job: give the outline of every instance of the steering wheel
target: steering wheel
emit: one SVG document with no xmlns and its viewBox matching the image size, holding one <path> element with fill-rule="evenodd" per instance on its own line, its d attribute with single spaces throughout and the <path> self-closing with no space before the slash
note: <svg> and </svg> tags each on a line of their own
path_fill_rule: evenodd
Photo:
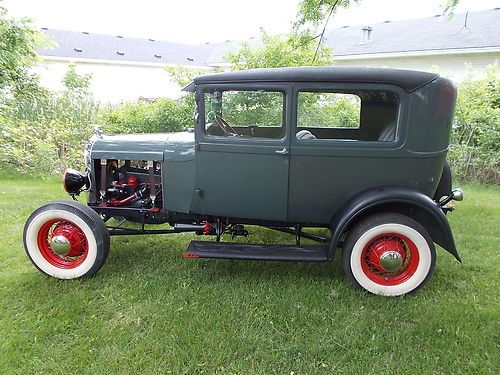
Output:
<svg viewBox="0 0 500 375">
<path fill-rule="evenodd" d="M 226 120 L 222 118 L 223 117 L 217 114 L 218 115 L 215 115 L 215 119 L 217 124 L 221 129 L 224 133 L 225 135 L 229 135 L 234 137 L 239 135 L 235 130 L 235 129 L 231 127 Z"/>
</svg>

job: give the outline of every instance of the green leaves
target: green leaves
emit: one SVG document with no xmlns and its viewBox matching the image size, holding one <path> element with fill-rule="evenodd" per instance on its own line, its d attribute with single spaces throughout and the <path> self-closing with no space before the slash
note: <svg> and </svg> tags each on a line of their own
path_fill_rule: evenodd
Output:
<svg viewBox="0 0 500 375">
<path fill-rule="evenodd" d="M 99 108 L 89 91 L 90 79 L 89 75 L 81 75 L 77 73 L 74 66 L 70 66 L 63 80 L 65 88 L 62 92 L 54 93 L 39 87 L 28 95 L 18 95 L 7 100 L 0 100 L 1 107 L 0 122 L 0 163 L 8 169 L 25 174 L 49 176 L 59 172 L 66 167 L 70 166 L 76 168 L 84 167 L 82 155 L 84 143 L 88 140 L 92 132 L 91 125 L 95 120 Z"/>
<path fill-rule="evenodd" d="M 159 99 L 151 103 L 142 102 L 126 103 L 116 107 L 105 109 L 101 112 L 99 121 L 105 125 L 105 132 L 110 133 L 142 133 L 165 132 L 172 132 L 181 131 L 194 126 L 193 111 L 194 113 L 194 101 L 192 95 L 187 95 L 177 100 L 166 98 Z"/>
<path fill-rule="evenodd" d="M 4 99 L 7 96 L 32 96 L 38 89 L 38 78 L 29 70 L 36 64 L 37 60 L 36 49 L 48 44 L 46 38 L 38 31 L 34 29 L 28 19 L 23 19 L 17 20 L 9 18 L 5 9 L 0 6 L 0 93 Z"/>
<path fill-rule="evenodd" d="M 339 8 L 346 8 L 353 3 L 358 3 L 362 0 L 302 0 L 299 4 L 299 10 L 297 15 L 297 19 L 294 24 L 294 29 L 298 29 L 305 26 L 309 25 L 316 27 L 327 19 L 332 10 Z"/>
<path fill-rule="evenodd" d="M 63 78 L 63 83 L 65 88 L 69 91 L 74 94 L 81 95 L 90 95 L 90 85 L 92 77 L 92 74 L 81 74 L 77 73 L 75 64 L 71 63 L 68 67 L 68 69 Z"/>
<path fill-rule="evenodd" d="M 455 112 L 454 127 L 452 137 L 452 144 L 449 157 L 454 175 L 461 179 L 475 180 L 488 183 L 500 183 L 500 78 L 497 72 L 497 66 L 493 65 L 488 68 L 486 76 L 478 80 L 469 79 L 459 85 L 457 105 Z"/>
<path fill-rule="evenodd" d="M 316 58 L 314 59 L 316 44 L 315 42 L 316 38 L 310 36 L 293 34 L 289 35 L 269 35 L 262 29 L 262 36 L 263 48 L 253 46 L 248 43 L 243 43 L 242 47 L 239 51 L 230 53 L 226 57 L 226 61 L 232 64 L 232 70 L 242 70 L 254 68 L 269 68 L 299 66 L 311 66 L 309 65 L 322 66 L 333 65 L 333 54 L 331 49 L 327 46 L 322 46 L 318 51 Z"/>
<path fill-rule="evenodd" d="M 453 15 L 455 9 L 460 1 L 461 0 L 446 0 L 443 5 L 443 13 L 448 13 L 451 15 Z"/>
</svg>

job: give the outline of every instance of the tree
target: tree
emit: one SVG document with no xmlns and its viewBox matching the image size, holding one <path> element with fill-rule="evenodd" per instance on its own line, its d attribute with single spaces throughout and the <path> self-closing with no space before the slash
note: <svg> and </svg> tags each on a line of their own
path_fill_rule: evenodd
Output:
<svg viewBox="0 0 500 375">
<path fill-rule="evenodd" d="M 322 45 L 324 34 L 330 19 L 338 8 L 347 7 L 353 2 L 357 3 L 361 0 L 302 0 L 299 4 L 299 9 L 296 20 L 293 26 L 292 33 L 296 38 L 300 40 L 302 44 L 314 42 L 316 46 L 312 61 L 314 62 Z M 318 33 L 318 27 L 323 23 L 322 31 Z"/>
<path fill-rule="evenodd" d="M 190 67 L 176 66 L 168 67 L 167 66 L 166 71 L 170 77 L 173 82 L 182 87 L 186 86 L 193 81 L 194 78 L 201 75 L 206 74 L 206 70 L 198 69 L 194 69 Z"/>
<path fill-rule="evenodd" d="M 299 9 L 296 20 L 294 24 L 294 30 L 297 30 L 301 28 L 305 28 L 309 31 L 308 25 L 317 28 L 320 24 L 325 23 L 325 27 L 328 21 L 337 8 L 346 8 L 355 3 L 359 3 L 363 0 L 301 0 L 299 4 Z M 447 0 L 442 4 L 443 13 L 448 13 L 452 14 L 455 9 L 460 2 L 460 0 Z"/>
<path fill-rule="evenodd" d="M 62 81 L 66 91 L 71 92 L 77 96 L 83 96 L 90 95 L 90 86 L 92 78 L 92 74 L 79 74 L 76 70 L 76 65 L 72 63 L 68 65 L 68 69 L 65 74 Z"/>
<path fill-rule="evenodd" d="M 346 8 L 353 3 L 358 3 L 362 0 L 302 0 L 299 4 L 299 9 L 296 22 L 294 24 L 294 29 L 296 30 L 309 24 L 316 27 L 330 18 L 337 8 Z"/>
<path fill-rule="evenodd" d="M 312 40 L 308 40 L 303 37 L 293 33 L 287 36 L 281 35 L 272 36 L 266 33 L 262 29 L 262 47 L 253 47 L 247 42 L 243 43 L 242 47 L 239 51 L 230 53 L 225 58 L 227 62 L 232 63 L 232 70 L 241 70 L 255 68 L 264 68 L 287 67 L 312 65 L 321 66 L 333 65 L 333 54 L 331 48 L 327 46 L 323 46 L 317 51 L 315 60 L 314 58 L 316 46 L 312 42 Z"/>
<path fill-rule="evenodd" d="M 458 4 L 459 4 L 460 0 L 446 0 L 443 5 L 443 13 L 448 13 L 451 15 L 453 15 L 454 11 Z"/>
<path fill-rule="evenodd" d="M 322 44 L 325 31 L 331 18 L 338 8 L 346 8 L 355 3 L 359 3 L 363 0 L 301 0 L 299 4 L 299 9 L 296 20 L 294 24 L 292 32 L 299 39 L 303 41 L 309 41 L 318 40 L 315 54 L 312 60 L 315 60 L 317 52 Z M 454 11 L 460 0 L 446 0 L 442 6 L 444 14 L 448 12 L 452 17 Z M 318 32 L 318 27 L 323 24 L 322 32 Z"/>
<path fill-rule="evenodd" d="M 10 18 L 4 8 L 0 7 L 0 93 L 4 99 L 9 96 L 29 96 L 38 90 L 38 78 L 31 70 L 37 62 L 36 49 L 47 43 L 42 33 L 36 30 L 31 26 L 31 22 L 25 18 L 17 20 Z"/>
</svg>

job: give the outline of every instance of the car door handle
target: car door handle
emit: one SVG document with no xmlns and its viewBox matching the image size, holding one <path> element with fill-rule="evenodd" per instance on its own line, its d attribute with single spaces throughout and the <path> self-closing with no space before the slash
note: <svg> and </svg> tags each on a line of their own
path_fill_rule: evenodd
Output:
<svg viewBox="0 0 500 375">
<path fill-rule="evenodd" d="M 285 155 L 289 154 L 288 153 L 288 151 L 286 147 L 285 146 L 282 150 L 278 150 L 274 151 L 278 154 Z"/>
</svg>

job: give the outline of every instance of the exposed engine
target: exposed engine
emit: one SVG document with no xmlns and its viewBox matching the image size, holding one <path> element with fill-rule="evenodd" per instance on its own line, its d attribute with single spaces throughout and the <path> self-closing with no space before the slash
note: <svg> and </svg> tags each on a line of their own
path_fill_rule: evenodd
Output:
<svg viewBox="0 0 500 375">
<path fill-rule="evenodd" d="M 101 204 L 113 207 L 152 208 L 162 208 L 162 201 L 161 166 L 160 162 L 146 161 L 132 161 L 128 160 L 121 162 L 118 160 L 106 160 L 105 165 L 102 159 L 100 165 L 101 168 L 100 173 L 95 175 L 100 179 L 97 181 Z M 101 173 L 105 166 L 106 173 Z"/>
<path fill-rule="evenodd" d="M 102 206 L 156 209 L 162 209 L 161 163 L 153 161 L 134 161 L 128 160 L 122 161 L 114 159 L 94 160 L 95 181 L 91 181 L 91 173 L 84 174 L 72 169 L 66 169 L 63 179 L 64 189 L 74 198 L 83 191 L 91 190 L 90 201 L 104 205 Z"/>
</svg>

